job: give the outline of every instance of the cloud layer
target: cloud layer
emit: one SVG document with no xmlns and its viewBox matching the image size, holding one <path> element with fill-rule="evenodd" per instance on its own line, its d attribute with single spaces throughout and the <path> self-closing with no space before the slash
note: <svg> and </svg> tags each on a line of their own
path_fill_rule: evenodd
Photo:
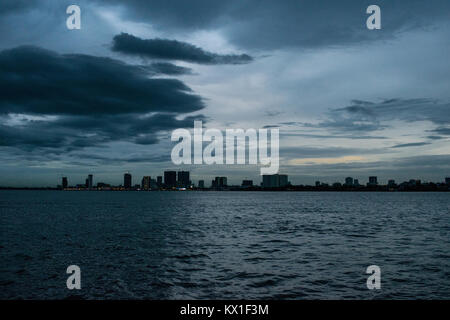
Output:
<svg viewBox="0 0 450 320">
<path fill-rule="evenodd" d="M 145 66 L 128 65 L 120 61 L 107 58 L 75 54 L 63 55 L 36 47 L 20 47 L 0 52 L 0 113 L 2 120 L 0 127 L 0 145 L 20 148 L 26 150 L 33 150 L 37 148 L 56 148 L 59 153 L 91 146 L 96 146 L 115 141 L 127 141 L 139 144 L 153 144 L 158 141 L 157 136 L 159 132 L 192 125 L 194 118 L 186 114 L 204 109 L 204 104 L 201 98 L 182 82 L 176 79 L 150 78 L 156 74 L 176 74 L 185 73 L 187 69 L 172 65 L 168 63 Z M 177 118 L 184 115 L 183 121 Z"/>
<path fill-rule="evenodd" d="M 186 61 L 187 62 L 203 64 L 239 64 L 248 63 L 253 60 L 248 54 L 233 55 L 222 55 L 206 51 L 200 48 L 188 43 L 175 40 L 161 39 L 142 39 L 126 33 L 114 36 L 113 41 L 112 50 L 118 52 L 130 55 L 134 55 L 146 58 L 157 59 Z"/>
</svg>

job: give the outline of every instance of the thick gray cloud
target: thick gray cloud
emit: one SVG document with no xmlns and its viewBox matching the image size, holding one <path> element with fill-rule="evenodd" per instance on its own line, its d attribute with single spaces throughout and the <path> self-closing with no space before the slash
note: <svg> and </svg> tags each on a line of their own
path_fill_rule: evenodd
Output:
<svg viewBox="0 0 450 320">
<path fill-rule="evenodd" d="M 126 18 L 150 23 L 156 28 L 180 33 L 211 29 L 219 29 L 224 31 L 230 40 L 241 47 L 269 49 L 295 46 L 296 47 L 310 48 L 327 46 L 346 45 L 371 40 L 391 38 L 399 32 L 416 28 L 423 28 L 447 20 L 450 7 L 450 2 L 443 0 L 432 0 L 428 1 L 416 0 L 405 1 L 401 0 L 380 0 L 375 2 L 368 0 L 287 0 L 283 1 L 261 0 L 242 1 L 242 0 L 217 1 L 199 0 L 151 1 L 129 0 L 124 7 L 126 14 Z M 370 32 L 366 29 L 367 7 L 373 4 L 379 5 L 382 10 L 382 29 Z M 100 3 L 110 5 L 123 5 L 121 0 L 96 0 Z"/>
<path fill-rule="evenodd" d="M 245 54 L 235 55 L 222 55 L 209 52 L 202 49 L 191 44 L 175 40 L 161 39 L 142 39 L 126 33 L 114 36 L 113 41 L 112 50 L 118 52 L 130 55 L 136 55 L 145 58 L 171 60 L 178 60 L 195 63 L 204 64 L 239 64 L 248 63 L 254 60 L 250 56 Z"/>
<path fill-rule="evenodd" d="M 181 81 L 174 79 L 149 78 L 149 76 L 159 74 L 185 74 L 189 69 L 176 66 L 168 63 L 145 66 L 132 66 L 114 59 L 75 54 L 63 55 L 36 47 L 19 47 L 0 52 L 0 112 L 2 123 L 0 127 L 0 146 L 17 148 L 30 151 L 38 149 L 55 149 L 51 152 L 60 153 L 117 141 L 125 141 L 144 145 L 158 143 L 158 133 L 182 127 L 191 127 L 195 118 L 205 119 L 201 115 L 185 117 L 187 113 L 204 109 L 203 99 L 196 95 Z M 181 114 L 183 119 L 178 119 Z"/>
<path fill-rule="evenodd" d="M 446 136 L 450 136 L 450 127 L 449 127 L 442 126 L 437 128 L 433 130 L 432 131 L 432 132 L 442 135 Z"/>
<path fill-rule="evenodd" d="M 155 71 L 145 67 L 128 65 L 120 61 L 107 58 L 85 55 L 71 54 L 61 55 L 54 52 L 35 47 L 20 47 L 0 52 L 0 113 L 69 114 L 79 115 L 141 113 L 146 112 L 167 112 L 186 113 L 201 110 L 204 106 L 200 97 L 191 93 L 191 89 L 182 82 L 175 79 L 150 79 L 147 74 Z"/>
<path fill-rule="evenodd" d="M 7 147 L 14 147 L 26 151 L 40 150 L 45 153 L 50 151 L 59 154 L 89 147 L 99 147 L 109 142 L 126 141 L 141 145 L 157 144 L 159 133 L 185 127 L 191 127 L 194 120 L 206 120 L 201 116 L 188 116 L 181 120 L 176 119 L 176 114 L 156 114 L 145 117 L 133 114 L 125 115 L 79 116 L 61 116 L 54 120 L 33 120 L 23 121 L 18 125 L 0 125 L 0 146 Z"/>
<path fill-rule="evenodd" d="M 327 114 L 327 119 L 315 124 L 306 123 L 302 125 L 309 127 L 325 128 L 337 132 L 367 132 L 379 130 L 387 128 L 385 121 L 398 120 L 409 122 L 422 121 L 429 121 L 436 125 L 442 125 L 450 123 L 450 103 L 445 103 L 430 99 L 390 99 L 379 102 L 373 102 L 357 100 L 353 100 L 350 106 L 330 110 Z M 435 129 L 435 133 L 445 134 L 445 128 Z"/>
<path fill-rule="evenodd" d="M 151 69 L 156 73 L 154 74 L 176 75 L 189 75 L 193 74 L 192 69 L 185 67 L 175 65 L 171 63 L 163 62 L 159 62 L 155 63 L 151 63 Z"/>
<path fill-rule="evenodd" d="M 426 142 L 418 142 L 414 143 L 408 143 L 395 145 L 390 148 L 399 148 L 414 147 L 423 146 L 431 144 L 432 143 Z"/>
</svg>

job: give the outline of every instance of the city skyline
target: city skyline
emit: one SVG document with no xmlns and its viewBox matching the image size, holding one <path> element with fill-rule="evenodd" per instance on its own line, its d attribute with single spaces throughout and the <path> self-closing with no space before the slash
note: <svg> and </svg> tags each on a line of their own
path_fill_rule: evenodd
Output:
<svg viewBox="0 0 450 320">
<path fill-rule="evenodd" d="M 384 186 L 397 187 L 403 184 L 407 184 L 410 186 L 419 186 L 423 184 L 438 184 L 450 186 L 450 177 L 446 176 L 440 181 L 423 181 L 419 179 L 412 178 L 402 181 L 392 178 L 387 181 L 380 181 L 377 176 L 370 176 L 365 180 L 358 178 L 348 176 L 342 181 L 331 181 L 317 180 L 312 184 L 293 184 L 289 179 L 287 174 L 261 175 L 260 182 L 245 178 L 239 183 L 228 183 L 228 178 L 224 176 L 216 176 L 209 182 L 204 178 L 200 178 L 196 181 L 190 179 L 190 171 L 182 171 L 166 170 L 160 175 L 151 176 L 147 175 L 141 178 L 135 177 L 133 182 L 133 175 L 129 172 L 123 173 L 123 183 L 119 184 L 108 183 L 108 180 L 94 181 L 94 174 L 88 174 L 85 183 L 71 183 L 70 177 L 61 175 L 59 183 L 55 186 L 59 189 L 72 188 L 83 188 L 88 190 L 101 188 L 124 188 L 125 190 L 134 189 L 139 189 L 148 190 L 153 189 L 192 188 L 204 188 L 208 189 L 232 187 L 253 187 L 272 188 L 294 186 L 317 187 L 332 187 L 339 188 L 352 187 L 356 188 L 361 187 L 371 187 Z M 40 188 L 52 188 L 53 186 L 40 186 Z M 0 188 L 7 188 L 12 186 L 0 186 Z M 24 186 L 25 189 L 31 186 Z"/>
<path fill-rule="evenodd" d="M 450 174 L 450 66 L 448 62 L 450 23 L 446 14 L 450 9 L 449 1 L 434 0 L 428 3 L 413 0 L 404 5 L 397 1 L 380 1 L 382 29 L 369 31 L 366 26 L 368 2 L 350 1 L 344 3 L 328 0 L 322 1 L 324 10 L 316 10 L 316 1 L 228 1 L 220 6 L 198 0 L 189 1 L 189 15 L 183 1 L 174 1 L 168 10 L 164 2 L 154 1 L 148 3 L 80 0 L 81 29 L 69 29 L 66 24 L 66 3 L 55 1 L 17 1 L 0 8 L 0 162 L 0 185 L 23 186 L 54 185 L 61 174 L 81 179 L 90 172 L 117 185 L 120 179 L 113 176 L 127 170 L 138 176 L 150 175 L 174 166 L 170 158 L 174 143 L 170 141 L 171 131 L 181 128 L 192 129 L 195 120 L 203 121 L 205 128 L 224 130 L 228 128 L 278 128 L 280 133 L 280 172 L 288 172 L 292 183 L 314 184 L 315 180 L 338 181 L 348 176 L 365 177 L 376 175 L 382 181 L 415 179 L 437 181 Z M 190 171 L 193 178 L 205 176 L 207 181 L 219 172 L 235 184 L 244 178 L 258 180 L 260 166 L 194 166 L 180 168 Z"/>
</svg>

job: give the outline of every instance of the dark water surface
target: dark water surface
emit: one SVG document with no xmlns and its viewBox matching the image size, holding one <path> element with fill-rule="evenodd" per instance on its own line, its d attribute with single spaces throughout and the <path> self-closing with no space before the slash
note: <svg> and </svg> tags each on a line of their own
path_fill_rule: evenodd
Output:
<svg viewBox="0 0 450 320">
<path fill-rule="evenodd" d="M 92 299 L 108 298 L 167 299 L 270 299 L 355 299 L 392 298 L 401 299 L 420 298 L 450 299 L 450 193 L 364 193 L 272 192 L 72 192 L 50 191 L 0 191 L 0 299 L 18 298 L 59 299 L 74 295 Z M 69 291 L 66 287 L 66 267 L 73 264 L 80 266 L 82 290 Z M 366 286 L 366 267 L 374 264 L 380 266 L 382 289 L 369 291 Z"/>
</svg>

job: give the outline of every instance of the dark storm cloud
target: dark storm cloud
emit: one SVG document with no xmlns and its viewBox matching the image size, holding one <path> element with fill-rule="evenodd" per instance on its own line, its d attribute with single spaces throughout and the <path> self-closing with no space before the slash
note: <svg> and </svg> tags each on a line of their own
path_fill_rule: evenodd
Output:
<svg viewBox="0 0 450 320">
<path fill-rule="evenodd" d="M 126 2 L 115 0 L 96 0 L 103 5 L 120 5 L 124 10 L 127 19 L 149 23 L 157 29 L 175 32 L 190 32 L 200 30 L 220 29 L 226 33 L 228 39 L 242 47 L 269 49 L 294 46 L 308 48 L 328 46 L 345 45 L 372 40 L 391 38 L 399 32 L 416 28 L 424 28 L 448 19 L 450 8 L 450 2 L 445 0 L 424 1 L 420 0 L 379 0 L 375 2 L 368 0 L 287 0 L 283 1 L 261 0 L 240 0 L 218 1 L 201 0 L 151 1 L 130 0 Z M 373 4 L 380 5 L 382 12 L 382 30 L 368 31 L 366 27 L 367 7 Z"/>
<path fill-rule="evenodd" d="M 398 120 L 407 122 L 424 121 L 428 121 L 436 125 L 444 125 L 450 123 L 450 103 L 444 103 L 430 99 L 391 99 L 378 102 L 371 102 L 354 100 L 350 106 L 334 109 L 327 113 L 327 119 L 317 124 L 302 124 L 307 127 L 313 127 L 324 128 L 338 132 L 368 132 L 383 129 L 388 126 L 384 123 L 391 120 Z M 445 128 L 433 130 L 440 134 L 445 134 Z"/>
<path fill-rule="evenodd" d="M 3 0 L 0 6 L 0 15 L 2 15 L 9 14 L 26 10 L 39 4 L 36 4 L 38 3 L 28 0 Z"/>
<path fill-rule="evenodd" d="M 361 140 L 365 139 L 372 140 L 381 140 L 388 139 L 387 137 L 383 136 L 358 135 L 354 135 L 334 134 L 330 135 L 322 134 L 313 134 L 297 132 L 281 132 L 280 135 L 282 138 L 283 136 L 290 137 L 303 137 L 308 138 L 329 139 L 340 139 Z"/>
<path fill-rule="evenodd" d="M 431 135 L 426 137 L 429 139 L 434 140 L 438 140 L 445 139 L 445 138 L 441 136 Z"/>
<path fill-rule="evenodd" d="M 171 161 L 171 157 L 170 154 L 158 155 L 153 154 L 137 155 L 118 158 L 119 157 L 109 157 L 100 155 L 92 154 L 83 155 L 83 160 L 93 160 L 98 163 L 103 164 L 111 165 L 112 164 L 137 163 L 163 162 Z"/>
<path fill-rule="evenodd" d="M 148 74 L 153 72 L 146 67 L 128 65 L 120 61 L 107 58 L 86 55 L 72 54 L 61 55 L 54 52 L 35 47 L 20 47 L 0 52 L 0 113 L 69 114 L 79 115 L 84 114 L 117 114 L 151 112 L 155 111 L 185 113 L 199 110 L 205 107 L 200 97 L 191 93 L 191 89 L 182 82 L 175 79 L 154 79 L 148 78 Z"/>
<path fill-rule="evenodd" d="M 56 153 L 62 153 L 88 147 L 99 147 L 109 142 L 124 141 L 142 145 L 148 145 L 158 143 L 158 134 L 178 128 L 189 127 L 193 125 L 194 120 L 205 120 L 204 116 L 190 116 L 180 120 L 176 119 L 174 114 L 156 114 L 144 117 L 132 114 L 124 115 L 80 116 L 62 116 L 50 121 L 42 120 L 25 121 L 18 125 L 0 125 L 0 146 L 15 147 L 25 151 L 42 150 L 45 154 L 50 148 Z"/>
<path fill-rule="evenodd" d="M 414 143 L 408 143 L 395 145 L 390 148 L 398 148 L 415 147 L 427 145 L 429 145 L 432 143 L 426 142 L 418 142 Z"/>
<path fill-rule="evenodd" d="M 185 67 L 175 65 L 171 63 L 159 62 L 161 63 L 153 63 L 151 64 L 151 68 L 156 74 L 175 75 L 189 75 L 193 74 L 192 69 Z"/>
<path fill-rule="evenodd" d="M 145 58 L 169 60 L 178 60 L 195 63 L 204 64 L 240 64 L 252 62 L 252 58 L 248 55 L 244 54 L 238 55 L 222 55 L 209 52 L 188 43 L 175 40 L 161 39 L 142 39 L 126 33 L 114 36 L 113 41 L 112 50 L 118 52 L 130 55 L 136 55 Z"/>
<path fill-rule="evenodd" d="M 0 146 L 17 148 L 30 151 L 38 149 L 59 153 L 95 146 L 101 146 L 107 142 L 124 141 L 145 145 L 158 143 L 158 133 L 182 127 L 191 127 L 196 118 L 204 120 L 202 115 L 186 117 L 185 114 L 203 109 L 204 105 L 201 98 L 193 93 L 183 82 L 175 79 L 150 78 L 149 76 L 160 74 L 185 74 L 190 70 L 167 63 L 144 66 L 133 66 L 114 59 L 75 54 L 63 55 L 36 47 L 20 47 L 0 52 Z"/>
<path fill-rule="evenodd" d="M 450 136 L 450 127 L 439 127 L 433 130 L 431 130 L 432 132 L 442 135 L 446 136 Z"/>
</svg>

